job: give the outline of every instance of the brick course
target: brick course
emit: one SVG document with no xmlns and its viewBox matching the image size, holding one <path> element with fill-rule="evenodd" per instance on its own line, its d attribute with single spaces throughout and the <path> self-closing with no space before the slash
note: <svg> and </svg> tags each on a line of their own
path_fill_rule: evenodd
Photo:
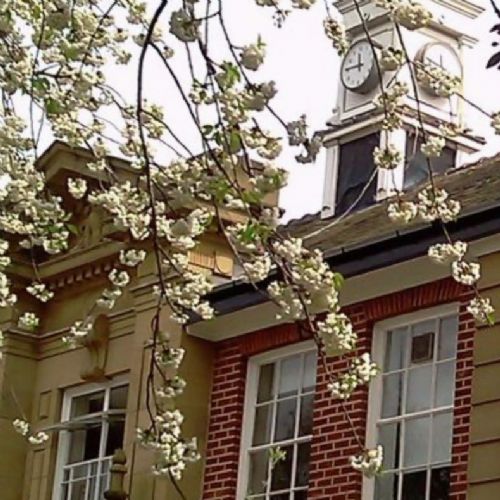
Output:
<svg viewBox="0 0 500 500">
<path fill-rule="evenodd" d="M 218 343 L 211 401 L 203 499 L 235 500 L 247 362 L 249 356 L 304 340 L 295 324 L 283 324 Z M 354 325 L 359 337 L 358 352 L 371 351 L 373 324 L 383 319 L 450 302 L 460 302 L 452 462 L 450 500 L 465 500 L 466 496 L 473 359 L 474 322 L 465 309 L 471 293 L 450 279 L 445 279 L 350 306 L 345 309 Z M 310 477 L 308 498 L 340 500 L 361 500 L 362 476 L 349 467 L 349 457 L 360 449 L 356 436 L 364 443 L 368 400 L 368 388 L 357 390 L 351 399 L 344 403 L 332 399 L 326 387 L 327 383 L 325 371 L 320 362 L 318 367 L 314 414 L 313 438 L 311 450 Z M 330 369 L 343 372 L 347 365 L 347 360 L 333 358 L 328 360 Z"/>
</svg>

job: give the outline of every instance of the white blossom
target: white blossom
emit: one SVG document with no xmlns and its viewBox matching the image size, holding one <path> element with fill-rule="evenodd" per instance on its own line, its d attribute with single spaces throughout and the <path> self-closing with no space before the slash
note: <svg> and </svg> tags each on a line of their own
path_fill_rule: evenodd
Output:
<svg viewBox="0 0 500 500">
<path fill-rule="evenodd" d="M 268 254 L 260 256 L 255 256 L 253 260 L 249 262 L 244 262 L 243 265 L 246 275 L 250 281 L 254 282 L 258 282 L 264 280 L 268 275 L 271 269 L 272 262 Z"/>
<path fill-rule="evenodd" d="M 182 9 L 172 12 L 170 20 L 170 32 L 182 42 L 195 42 L 199 37 L 199 29 L 201 21 L 193 18 L 187 10 Z"/>
<path fill-rule="evenodd" d="M 37 315 L 35 313 L 31 312 L 25 312 L 19 317 L 18 322 L 18 326 L 25 329 L 29 330 L 33 330 L 38 327 L 39 323 L 39 319 Z"/>
<path fill-rule="evenodd" d="M 473 316 L 475 320 L 481 323 L 493 323 L 493 317 L 494 309 L 489 298 L 476 297 L 472 299 L 467 307 L 467 311 Z"/>
<path fill-rule="evenodd" d="M 427 187 L 418 192 L 418 199 L 417 208 L 419 216 L 424 220 L 430 222 L 439 219 L 445 222 L 450 222 L 456 219 L 460 212 L 461 207 L 459 202 L 450 198 L 448 193 L 443 188 L 437 188 Z"/>
<path fill-rule="evenodd" d="M 443 149 L 445 145 L 445 141 L 444 137 L 438 136 L 431 136 L 427 138 L 425 143 L 421 145 L 421 150 L 423 154 L 429 158 L 435 158 L 440 156 Z"/>
<path fill-rule="evenodd" d="M 34 282 L 26 288 L 26 291 L 35 297 L 42 302 L 46 302 L 53 298 L 54 294 L 55 293 L 47 288 L 46 284 L 39 282 Z"/>
<path fill-rule="evenodd" d="M 88 187 L 86 180 L 81 178 L 68 178 L 67 182 L 68 186 L 68 190 L 71 195 L 76 199 L 82 199 L 85 195 L 87 191 Z"/>
<path fill-rule="evenodd" d="M 479 263 L 473 262 L 469 262 L 462 260 L 457 260 L 452 263 L 452 275 L 455 280 L 459 283 L 470 286 L 475 284 L 479 280 L 480 276 L 480 267 Z"/>
<path fill-rule="evenodd" d="M 24 420 L 20 419 L 14 419 L 13 424 L 15 431 L 25 437 L 29 434 L 30 430 L 30 426 L 29 423 Z"/>
<path fill-rule="evenodd" d="M 241 64 L 247 69 L 254 71 L 256 71 L 264 61 L 265 55 L 266 53 L 265 48 L 265 44 L 259 39 L 257 43 L 245 46 L 241 53 Z"/>
<path fill-rule="evenodd" d="M 418 211 L 416 204 L 410 201 L 405 201 L 399 200 L 396 202 L 391 202 L 388 206 L 388 216 L 393 222 L 404 223 L 408 223 L 412 221 L 416 216 Z"/>
<path fill-rule="evenodd" d="M 383 449 L 381 445 L 377 445 L 376 448 L 364 450 L 360 455 L 350 457 L 351 466 L 356 470 L 362 472 L 363 475 L 370 478 L 375 476 L 381 472 L 383 463 Z"/>
<path fill-rule="evenodd" d="M 333 46 L 337 51 L 339 55 L 344 55 L 347 51 L 349 47 L 349 42 L 347 38 L 345 27 L 342 23 L 331 17 L 324 18 L 323 24 L 324 30 L 327 38 L 331 40 Z"/>
<path fill-rule="evenodd" d="M 326 355 L 337 355 L 341 352 L 348 352 L 353 350 L 356 346 L 357 336 L 349 319 L 344 313 L 337 313 L 329 312 L 324 321 L 317 322 L 318 334 L 322 341 Z"/>
<path fill-rule="evenodd" d="M 90 333 L 92 329 L 92 325 L 90 322 L 76 321 L 70 328 L 68 336 L 62 336 L 62 341 L 67 345 L 72 348 L 74 348 L 79 345 L 83 345 L 85 342 L 85 340 Z"/>
<path fill-rule="evenodd" d="M 183 359 L 185 352 L 184 348 L 178 348 L 166 347 L 162 349 L 155 352 L 155 356 L 156 362 L 164 368 L 169 368 L 178 369 Z"/>
<path fill-rule="evenodd" d="M 121 250 L 119 257 L 120 263 L 126 266 L 131 267 L 135 267 L 144 261 L 147 253 L 143 250 L 130 249 L 126 250 Z"/>
<path fill-rule="evenodd" d="M 465 242 L 457 241 L 452 243 L 436 244 L 429 247 L 428 252 L 429 257 L 435 262 L 440 264 L 445 263 L 451 262 L 455 260 L 461 260 L 464 256 L 467 250 L 467 245 Z"/>
<path fill-rule="evenodd" d="M 358 358 L 354 358 L 350 366 L 349 371 L 340 375 L 337 379 L 332 381 L 328 384 L 328 388 L 332 394 L 333 397 L 337 397 L 341 399 L 348 399 L 354 391 L 361 385 L 368 383 L 374 377 L 378 374 L 378 369 L 376 364 L 372 362 L 369 353 L 365 353 Z"/>
<path fill-rule="evenodd" d="M 432 63 L 428 63 L 417 66 L 416 76 L 418 81 L 437 94 L 438 96 L 447 98 L 460 91 L 461 84 L 461 80 L 459 76 L 453 75 L 444 69 L 442 67 Z"/>
<path fill-rule="evenodd" d="M 376 146 L 373 153 L 374 163 L 378 168 L 387 169 L 391 170 L 396 168 L 400 164 L 402 160 L 402 155 L 400 151 L 393 145 L 389 144 L 383 148 Z"/>
<path fill-rule="evenodd" d="M 38 432 L 28 437 L 28 442 L 33 445 L 40 445 L 48 441 L 49 437 L 50 436 L 46 433 L 41 431 Z"/>
<path fill-rule="evenodd" d="M 390 47 L 383 48 L 380 53 L 379 60 L 380 68 L 384 71 L 395 71 L 403 65 L 405 61 L 405 57 L 404 53 L 401 49 L 397 49 L 393 47 L 389 46 Z"/>
<path fill-rule="evenodd" d="M 122 288 L 126 287 L 129 283 L 130 281 L 130 277 L 127 271 L 115 269 L 114 269 L 109 273 L 108 277 L 110 281 L 115 287 Z"/>
<path fill-rule="evenodd" d="M 412 0 L 404 0 L 398 3 L 394 11 L 394 19 L 409 30 L 414 30 L 422 28 L 428 25 L 431 21 L 433 17 L 431 12 L 420 3 Z"/>
</svg>

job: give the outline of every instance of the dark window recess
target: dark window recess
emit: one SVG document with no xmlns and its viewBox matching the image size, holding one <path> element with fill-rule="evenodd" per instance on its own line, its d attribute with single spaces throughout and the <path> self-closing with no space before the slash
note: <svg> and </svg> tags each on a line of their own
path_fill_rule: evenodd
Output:
<svg viewBox="0 0 500 500">
<path fill-rule="evenodd" d="M 423 141 L 421 137 L 417 137 L 413 134 L 407 134 L 405 157 L 404 189 L 406 190 L 427 180 L 429 171 L 427 161 L 420 149 Z M 439 157 L 430 159 L 433 174 L 441 174 L 447 170 L 455 167 L 456 161 L 456 149 L 446 146 Z"/>
<path fill-rule="evenodd" d="M 380 133 L 375 133 L 340 145 L 339 152 L 335 215 L 339 215 L 349 210 L 357 210 L 369 206 L 375 202 L 377 176 L 373 174 L 375 168 L 373 158 L 373 152 L 375 147 L 379 145 L 380 139 Z"/>
<path fill-rule="evenodd" d="M 412 338 L 412 342 L 411 351 L 411 363 L 417 363 L 426 362 L 433 359 L 434 332 L 429 332 Z"/>
</svg>

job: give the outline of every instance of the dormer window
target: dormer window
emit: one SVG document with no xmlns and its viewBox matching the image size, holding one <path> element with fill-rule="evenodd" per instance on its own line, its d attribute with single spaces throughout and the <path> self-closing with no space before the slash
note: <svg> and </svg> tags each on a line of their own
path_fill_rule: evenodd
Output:
<svg viewBox="0 0 500 500">
<path fill-rule="evenodd" d="M 327 148 L 327 164 L 324 191 L 323 217 L 338 216 L 351 213 L 367 207 L 392 195 L 396 191 L 408 191 L 423 183 L 428 182 L 429 176 L 427 160 L 421 151 L 423 137 L 409 130 L 400 129 L 386 133 L 375 131 L 344 142 L 341 138 Z M 399 165 L 394 170 L 376 169 L 373 158 L 373 152 L 376 147 L 385 148 L 389 143 L 405 153 Z M 439 157 L 430 159 L 433 173 L 438 175 L 456 167 L 458 146 L 448 141 Z"/>
<path fill-rule="evenodd" d="M 380 134 L 377 132 L 339 145 L 336 191 L 335 215 L 337 216 L 349 211 L 358 210 L 374 203 L 376 193 L 377 179 L 373 157 L 373 151 L 380 141 Z"/>
<path fill-rule="evenodd" d="M 406 135 L 405 160 L 405 167 L 403 189 L 407 190 L 428 180 L 429 176 L 428 164 L 426 158 L 421 151 L 421 146 L 423 142 L 422 137 L 418 137 L 414 134 L 408 132 Z M 446 145 L 439 157 L 431 159 L 431 165 L 433 174 L 441 174 L 450 169 L 455 167 L 456 163 L 456 158 L 457 150 Z"/>
</svg>

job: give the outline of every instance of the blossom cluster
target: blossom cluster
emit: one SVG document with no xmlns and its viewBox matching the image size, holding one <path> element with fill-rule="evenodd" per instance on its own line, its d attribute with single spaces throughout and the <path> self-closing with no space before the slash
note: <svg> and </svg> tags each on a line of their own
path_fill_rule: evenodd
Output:
<svg viewBox="0 0 500 500">
<path fill-rule="evenodd" d="M 429 222 L 440 220 L 445 223 L 453 221 L 458 217 L 461 207 L 458 201 L 451 198 L 445 189 L 428 186 L 417 192 L 417 202 L 398 199 L 388 204 L 388 215 L 392 221 L 399 222 L 408 223 L 414 219 L 417 215 L 423 220 Z"/>
<path fill-rule="evenodd" d="M 374 448 L 365 450 L 360 454 L 356 456 L 352 456 L 350 459 L 351 466 L 356 470 L 360 471 L 363 475 L 369 478 L 374 477 L 382 471 L 383 459 L 383 449 L 381 445 L 378 445 Z"/>
<path fill-rule="evenodd" d="M 416 77 L 419 82 L 428 88 L 438 96 L 447 98 L 460 91 L 461 81 L 460 76 L 453 75 L 438 65 L 430 63 L 417 65 Z"/>
<path fill-rule="evenodd" d="M 337 51 L 339 55 L 344 55 L 347 51 L 349 47 L 349 42 L 347 38 L 346 33 L 345 27 L 342 23 L 331 17 L 324 18 L 323 24 L 324 30 L 327 38 L 331 40 L 333 46 Z"/>
<path fill-rule="evenodd" d="M 196 439 L 187 441 L 182 438 L 182 425 L 184 418 L 179 410 L 167 410 L 157 415 L 151 429 L 137 429 L 137 438 L 140 444 L 156 452 L 157 458 L 153 467 L 153 473 L 157 475 L 163 475 L 167 476 L 172 475 L 175 479 L 179 480 L 188 463 L 199 460 Z"/>
<path fill-rule="evenodd" d="M 48 434 L 42 431 L 39 431 L 35 433 L 31 433 L 31 428 L 30 424 L 26 421 L 22 419 L 15 419 L 13 422 L 13 426 L 16 432 L 25 437 L 30 444 L 35 445 L 40 445 L 46 442 L 49 438 Z"/>
<path fill-rule="evenodd" d="M 137 437 L 139 442 L 147 448 L 155 451 L 155 462 L 152 468 L 154 474 L 171 476 L 179 480 L 187 464 L 198 460 L 199 456 L 195 439 L 187 440 L 182 436 L 182 425 L 185 418 L 178 409 L 174 409 L 173 404 L 174 399 L 182 393 L 186 385 L 185 380 L 177 374 L 185 353 L 183 348 L 172 346 L 171 334 L 161 330 L 155 333 L 155 342 L 156 348 L 152 354 L 156 369 L 160 375 L 155 386 L 151 388 L 158 412 L 148 428 L 137 428 Z"/>
<path fill-rule="evenodd" d="M 364 353 L 358 358 L 354 358 L 351 364 L 348 372 L 342 374 L 337 378 L 328 383 L 328 389 L 333 396 L 344 400 L 349 398 L 354 391 L 361 385 L 369 383 L 378 373 L 378 369 L 376 364 L 372 362 L 369 353 Z"/>
<path fill-rule="evenodd" d="M 404 100 L 408 93 L 409 89 L 406 83 L 396 81 L 389 87 L 381 92 L 374 100 L 374 104 L 376 108 L 384 112 L 384 119 L 382 124 L 383 130 L 392 131 L 400 128 L 402 124 L 401 116 Z"/>
<path fill-rule="evenodd" d="M 349 318 L 343 313 L 335 313 L 331 312 L 326 315 L 325 321 L 317 321 L 318 335 L 321 339 L 326 355 L 330 356 L 351 351 L 356 348 L 357 335 Z"/>
</svg>

